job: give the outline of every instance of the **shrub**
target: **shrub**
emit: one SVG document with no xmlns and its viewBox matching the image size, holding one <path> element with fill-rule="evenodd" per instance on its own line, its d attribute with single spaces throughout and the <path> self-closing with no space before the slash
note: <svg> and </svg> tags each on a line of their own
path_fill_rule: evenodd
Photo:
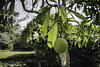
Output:
<svg viewBox="0 0 100 67">
<path fill-rule="evenodd" d="M 40 41 L 35 44 L 34 47 L 36 51 L 37 55 L 36 55 L 38 60 L 40 61 L 42 67 L 61 67 L 60 63 L 61 65 L 59 54 L 54 51 L 54 48 L 50 49 L 47 45 L 45 40 L 41 39 L 40 40 Z"/>
</svg>

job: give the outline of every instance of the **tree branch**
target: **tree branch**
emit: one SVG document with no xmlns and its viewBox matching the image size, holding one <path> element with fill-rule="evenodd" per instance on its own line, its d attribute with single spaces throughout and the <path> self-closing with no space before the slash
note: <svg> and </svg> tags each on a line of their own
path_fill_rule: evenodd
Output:
<svg viewBox="0 0 100 67">
<path fill-rule="evenodd" d="M 37 13 L 38 15 L 38 11 L 28 10 L 25 8 L 24 2 L 21 1 L 24 11 L 31 13 Z"/>
<path fill-rule="evenodd" d="M 50 6 L 54 7 L 58 7 L 58 5 L 56 4 L 53 5 L 51 4 L 46 0 L 46 3 Z"/>
<path fill-rule="evenodd" d="M 86 2 L 90 2 L 88 1 L 77 1 L 71 4 L 71 5 L 66 8 L 68 8 L 72 7 L 74 4 L 79 3 Z"/>
</svg>

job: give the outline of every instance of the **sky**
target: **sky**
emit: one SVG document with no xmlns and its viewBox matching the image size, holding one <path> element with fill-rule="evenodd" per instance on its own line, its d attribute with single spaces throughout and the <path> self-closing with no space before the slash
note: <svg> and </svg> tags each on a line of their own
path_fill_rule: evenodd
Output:
<svg viewBox="0 0 100 67">
<path fill-rule="evenodd" d="M 34 16 L 38 15 L 34 13 L 29 13 L 24 11 L 21 3 L 19 0 L 16 0 L 15 6 L 15 10 L 14 11 L 19 13 L 19 16 L 17 17 L 15 17 L 17 23 L 20 19 L 26 19 L 24 21 L 20 21 L 19 24 L 21 25 L 21 29 L 25 29 L 24 28 L 27 24 L 30 20 L 31 21 L 32 18 L 33 20 Z M 30 4 L 31 0 L 27 0 L 27 2 L 25 2 L 26 7 L 27 9 L 31 9 L 31 2 Z M 35 10 L 39 10 L 37 9 L 35 8 Z M 38 9 L 38 6 L 37 7 Z M 27 17 L 26 18 L 26 16 L 27 16 Z"/>
</svg>

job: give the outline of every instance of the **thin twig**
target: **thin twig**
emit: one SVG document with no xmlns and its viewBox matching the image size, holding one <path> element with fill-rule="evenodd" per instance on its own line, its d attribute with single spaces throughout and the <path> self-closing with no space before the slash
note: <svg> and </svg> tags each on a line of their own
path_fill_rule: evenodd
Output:
<svg viewBox="0 0 100 67">
<path fill-rule="evenodd" d="M 32 13 L 37 13 L 38 15 L 38 11 L 28 10 L 25 8 L 24 2 L 21 2 L 23 7 L 24 11 Z"/>
<path fill-rule="evenodd" d="M 54 7 L 58 7 L 58 5 L 56 4 L 53 5 L 51 4 L 46 0 L 46 3 L 50 6 Z"/>
<path fill-rule="evenodd" d="M 66 8 L 68 8 L 72 7 L 74 4 L 79 3 L 86 2 L 90 2 L 88 1 L 77 1 L 71 4 L 71 5 Z"/>
</svg>

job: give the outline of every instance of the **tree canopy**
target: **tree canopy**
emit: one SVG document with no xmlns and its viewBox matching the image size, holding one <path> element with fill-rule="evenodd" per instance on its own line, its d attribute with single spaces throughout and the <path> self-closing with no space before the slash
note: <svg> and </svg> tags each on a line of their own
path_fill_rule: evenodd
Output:
<svg viewBox="0 0 100 67">
<path fill-rule="evenodd" d="M 20 0 L 21 3 L 24 10 L 25 11 L 31 13 L 36 13 L 37 15 L 34 19 L 33 23 L 35 22 L 39 25 L 39 29 L 38 30 L 40 34 L 44 36 L 48 36 L 47 43 L 50 48 L 52 48 L 54 45 L 54 43 L 57 37 L 64 37 L 69 40 L 73 40 L 75 45 L 78 44 L 78 45 L 81 49 L 82 46 L 86 46 L 88 44 L 86 44 L 91 37 L 95 42 L 98 36 L 100 36 L 99 33 L 100 28 L 99 30 L 100 16 L 99 18 L 100 14 L 100 4 L 99 6 L 100 1 L 98 0 L 43 0 L 40 2 L 37 0 L 32 0 L 31 4 L 32 6 L 32 8 L 31 9 L 27 9 L 25 4 L 26 0 Z M 0 2 L 1 3 L 0 6 L 1 9 L 0 10 L 1 11 L 0 14 L 1 19 L 0 26 L 2 27 L 2 31 L 4 27 L 3 27 L 6 23 L 6 26 L 8 21 L 4 20 L 7 19 L 7 15 L 8 13 L 11 14 L 16 14 L 14 10 L 15 9 L 15 5 L 16 1 L 14 0 L 4 0 Z M 81 10 L 82 7 L 83 9 L 83 13 L 85 13 L 85 16 L 84 16 L 77 11 L 77 9 Z M 37 11 L 33 8 L 38 8 L 34 6 L 36 6 L 37 5 L 40 4 L 40 5 L 39 11 Z M 82 20 L 80 21 L 78 21 L 78 20 L 74 18 L 77 17 Z M 50 12 L 53 10 L 55 10 L 55 13 Z M 72 25 L 73 23 L 77 23 L 77 25 Z M 69 16 L 70 14 L 70 18 Z"/>
</svg>

